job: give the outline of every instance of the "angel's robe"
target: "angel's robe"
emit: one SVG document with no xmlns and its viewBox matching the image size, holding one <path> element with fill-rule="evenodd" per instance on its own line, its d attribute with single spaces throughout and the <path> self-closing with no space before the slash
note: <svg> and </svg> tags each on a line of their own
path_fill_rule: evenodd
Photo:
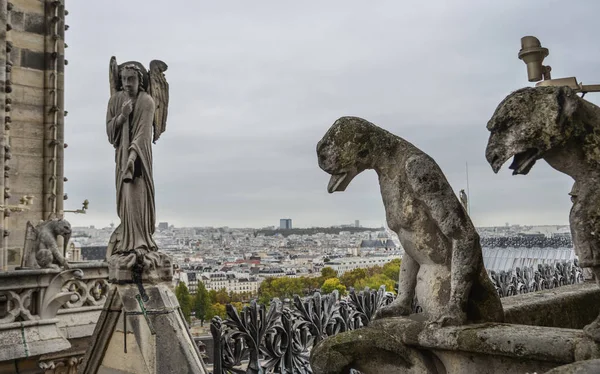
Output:
<svg viewBox="0 0 600 374">
<path fill-rule="evenodd" d="M 115 242 L 112 251 L 108 255 L 142 249 L 152 251 L 157 250 L 157 246 L 152 236 L 155 230 L 155 195 L 152 168 L 152 130 L 155 107 L 154 101 L 150 95 L 143 91 L 139 92 L 132 112 L 121 127 L 116 120 L 121 111 L 121 107 L 129 98 L 126 92 L 120 91 L 110 97 L 107 113 L 107 132 L 109 141 L 115 148 L 116 175 L 117 209 L 121 223 L 113 235 Z M 131 150 L 137 153 L 132 181 L 127 183 L 123 180 Z"/>
</svg>

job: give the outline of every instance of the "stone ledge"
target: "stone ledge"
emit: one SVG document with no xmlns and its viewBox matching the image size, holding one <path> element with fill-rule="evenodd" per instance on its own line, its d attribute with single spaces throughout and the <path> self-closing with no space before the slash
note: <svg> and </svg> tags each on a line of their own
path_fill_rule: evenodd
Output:
<svg viewBox="0 0 600 374">
<path fill-rule="evenodd" d="M 501 299 L 504 310 L 506 323 L 527 325 L 557 327 L 564 328 L 581 329 L 595 319 L 598 314 L 597 306 L 600 305 L 600 289 L 595 282 L 585 282 L 585 283 L 559 287 L 554 289 L 507 297 Z"/>
<path fill-rule="evenodd" d="M 6 291 L 30 288 L 40 288 L 47 287 L 52 279 L 64 270 L 60 269 L 28 269 L 22 268 L 17 270 L 4 272 L 0 272 L 0 291 Z M 108 265 L 104 262 L 75 262 L 70 264 L 72 269 L 76 269 L 83 270 L 83 280 L 99 278 L 106 278 L 108 273 Z"/>
<path fill-rule="evenodd" d="M 368 327 L 336 335 L 326 339 L 315 347 L 311 353 L 311 365 L 315 374 L 330 374 L 347 372 L 351 367 L 367 374 L 384 372 L 405 373 L 490 373 L 543 372 L 559 366 L 577 361 L 600 357 L 600 346 L 592 341 L 580 330 L 492 323 L 438 328 L 429 327 L 426 323 L 412 320 L 408 318 L 390 318 L 375 321 Z"/>
<path fill-rule="evenodd" d="M 600 289 L 595 283 L 587 282 L 533 293 L 514 296 L 501 299 L 505 313 L 505 323 L 492 323 L 432 328 L 422 321 L 423 315 L 414 315 L 407 318 L 390 318 L 375 321 L 368 327 L 332 336 L 317 345 L 311 353 L 311 365 L 315 374 L 329 374 L 347 372 L 351 367 L 366 374 L 383 372 L 398 373 L 481 373 L 544 372 L 563 365 L 586 360 L 600 358 L 600 346 L 585 335 L 581 328 L 595 319 L 600 301 Z"/>
<path fill-rule="evenodd" d="M 67 339 L 86 338 L 91 337 L 94 331 L 95 326 L 104 306 L 88 306 L 84 307 L 71 309 L 60 309 L 57 314 L 58 322 L 58 326 L 60 330 Z"/>
<path fill-rule="evenodd" d="M 11 328 L 0 330 L 0 361 L 12 360 L 25 357 L 30 357 L 50 353 L 62 351 L 71 347 L 69 341 L 62 336 L 56 324 L 57 320 L 49 320 L 45 321 L 36 321 L 22 324 L 18 322 L 2 326 Z"/>
</svg>

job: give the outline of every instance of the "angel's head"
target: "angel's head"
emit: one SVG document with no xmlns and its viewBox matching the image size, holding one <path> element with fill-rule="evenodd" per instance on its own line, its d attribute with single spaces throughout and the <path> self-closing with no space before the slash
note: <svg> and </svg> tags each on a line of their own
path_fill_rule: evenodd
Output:
<svg viewBox="0 0 600 374">
<path fill-rule="evenodd" d="M 120 71 L 120 78 L 123 90 L 132 96 L 136 95 L 140 91 L 144 91 L 143 84 L 143 74 L 140 68 L 133 64 L 129 64 L 122 67 Z"/>
</svg>

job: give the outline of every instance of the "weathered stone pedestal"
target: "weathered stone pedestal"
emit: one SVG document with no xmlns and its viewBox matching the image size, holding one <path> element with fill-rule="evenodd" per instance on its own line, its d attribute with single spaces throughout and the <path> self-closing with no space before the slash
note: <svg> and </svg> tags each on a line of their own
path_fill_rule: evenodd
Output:
<svg viewBox="0 0 600 374">
<path fill-rule="evenodd" d="M 143 293 L 137 284 L 132 283 L 118 284 L 130 281 L 129 279 L 110 279 L 115 281 L 112 286 L 102 313 L 97 323 L 92 340 L 79 371 L 86 374 L 193 374 L 207 372 L 180 309 L 177 299 L 169 287 L 169 282 L 162 282 L 154 284 L 143 282 Z M 157 273 L 168 274 L 168 269 L 157 269 Z M 119 274 L 114 269 L 110 274 Z"/>
</svg>

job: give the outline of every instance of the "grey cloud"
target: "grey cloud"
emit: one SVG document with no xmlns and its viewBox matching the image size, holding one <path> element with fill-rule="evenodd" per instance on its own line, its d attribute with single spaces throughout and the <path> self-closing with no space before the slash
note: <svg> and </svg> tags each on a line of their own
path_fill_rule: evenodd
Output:
<svg viewBox="0 0 600 374">
<path fill-rule="evenodd" d="M 422 2 L 408 4 L 396 1 L 262 2 L 114 1 L 70 3 L 66 84 L 67 122 L 66 135 L 68 144 L 66 166 L 70 205 L 89 197 L 91 204 L 89 215 L 70 217 L 74 224 L 106 224 L 117 220 L 114 199 L 114 153 L 107 141 L 104 126 L 105 109 L 108 98 L 107 67 L 110 56 L 116 55 L 119 61 L 163 59 L 170 65 L 167 75 L 171 88 L 170 114 L 167 131 L 154 148 L 158 219 L 181 225 L 263 226 L 277 224 L 279 218 L 292 217 L 297 226 L 328 225 L 361 220 L 364 224 L 381 225 L 385 217 L 374 172 L 357 177 L 346 192 L 330 195 L 326 191 L 328 176 L 317 167 L 315 145 L 335 119 L 343 115 L 359 115 L 414 143 L 437 160 L 456 191 L 465 187 L 465 162 L 469 163 L 472 214 L 476 224 L 531 223 L 568 223 L 570 180 L 540 162 L 528 177 L 512 177 L 506 167 L 496 176 L 485 162 L 484 151 L 488 135 L 485 125 L 500 101 L 510 92 L 528 84 L 524 64 L 517 59 L 520 36 L 536 34 L 551 53 L 548 59 L 555 77 L 575 75 L 586 83 L 599 83 L 595 70 L 600 51 L 593 47 L 596 37 L 578 26 L 593 23 L 600 4 L 594 1 L 533 3 L 517 1 L 493 2 Z"/>
</svg>

